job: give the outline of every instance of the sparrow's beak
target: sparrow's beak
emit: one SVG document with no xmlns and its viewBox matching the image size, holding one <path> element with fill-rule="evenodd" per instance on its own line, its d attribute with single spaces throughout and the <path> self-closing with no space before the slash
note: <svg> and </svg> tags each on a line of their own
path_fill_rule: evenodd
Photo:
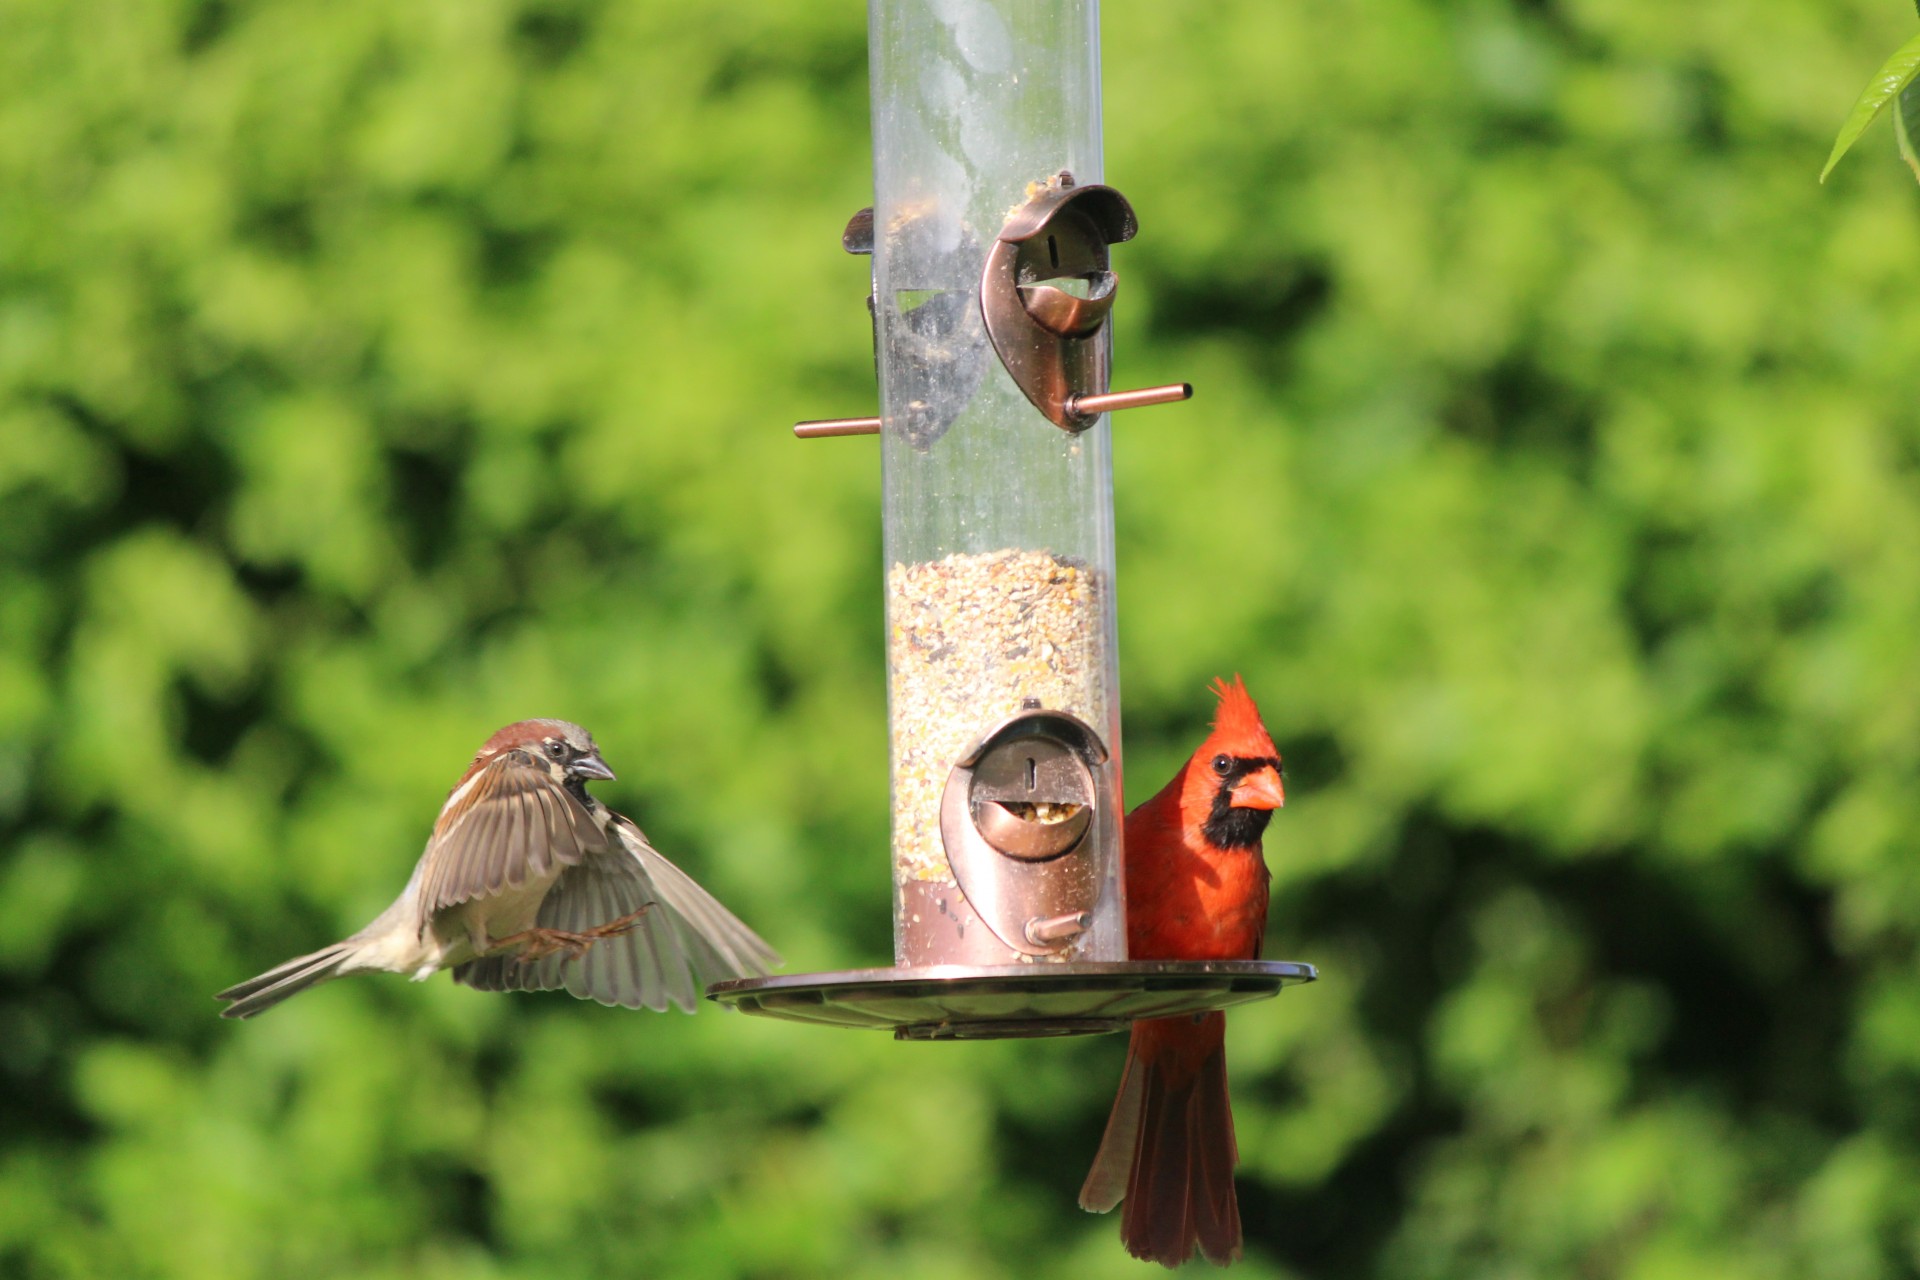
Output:
<svg viewBox="0 0 1920 1280">
<path fill-rule="evenodd" d="M 616 776 L 603 760 L 597 751 L 573 761 L 568 771 L 579 778 L 614 780 Z"/>
<path fill-rule="evenodd" d="M 1285 800 L 1284 788 L 1278 767 L 1268 765 L 1242 779 L 1232 790 L 1230 804 L 1236 808 L 1270 811 L 1284 806 Z"/>
</svg>

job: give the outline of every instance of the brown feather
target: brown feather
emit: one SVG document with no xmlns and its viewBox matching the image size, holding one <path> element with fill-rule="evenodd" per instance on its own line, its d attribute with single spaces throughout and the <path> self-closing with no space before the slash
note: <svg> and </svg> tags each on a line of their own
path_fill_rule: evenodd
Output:
<svg viewBox="0 0 1920 1280">
<path fill-rule="evenodd" d="M 423 856 L 422 911 L 428 916 L 452 906 L 526 884 L 530 875 L 550 874 L 554 865 L 577 866 L 588 852 L 603 851 L 611 846 L 588 812 L 554 777 L 545 764 L 521 749 L 496 752 L 471 778 L 471 789 L 447 805 Z"/>
<path fill-rule="evenodd" d="M 635 825 L 618 815 L 609 815 L 616 846 L 590 852 L 566 868 L 541 905 L 536 925 L 578 933 L 617 920 L 649 902 L 654 904 L 629 932 L 596 942 L 582 958 L 551 956 L 529 965 L 504 955 L 482 957 L 455 967 L 454 981 L 485 990 L 540 990 L 564 988 L 576 996 L 623 1007 L 663 1009 L 670 1004 L 690 1012 L 707 984 L 721 979 L 766 973 L 780 958 L 740 920 L 647 843 Z"/>
</svg>

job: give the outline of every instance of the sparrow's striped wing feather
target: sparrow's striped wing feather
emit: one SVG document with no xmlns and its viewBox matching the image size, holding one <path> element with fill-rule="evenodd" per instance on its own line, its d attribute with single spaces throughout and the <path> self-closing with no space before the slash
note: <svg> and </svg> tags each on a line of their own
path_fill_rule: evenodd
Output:
<svg viewBox="0 0 1920 1280">
<path fill-rule="evenodd" d="M 715 981 L 766 974 L 781 962 L 778 953 L 684 872 L 652 848 L 634 824 L 617 818 L 612 830 L 651 878 L 654 890 L 653 897 L 668 909 L 701 989 Z"/>
<path fill-rule="evenodd" d="M 621 846 L 568 867 L 542 904 L 536 925 L 578 934 L 619 919 L 648 904 L 652 904 L 631 931 L 596 942 L 582 957 L 555 954 L 527 964 L 510 955 L 484 957 L 455 968 L 455 981 L 484 990 L 566 990 L 578 997 L 627 1008 L 665 1009 L 669 1004 L 690 1012 L 708 984 L 725 979 L 763 974 L 780 961 L 776 953 L 739 919 L 647 843 L 635 825 L 615 815 L 611 827 Z"/>
<path fill-rule="evenodd" d="M 503 751 L 458 792 L 440 819 L 421 861 L 421 909 L 428 917 L 451 906 L 498 893 L 552 873 L 558 867 L 576 867 L 590 853 L 606 849 L 609 843 L 585 807 L 560 785 L 542 762 L 522 750 Z"/>
</svg>

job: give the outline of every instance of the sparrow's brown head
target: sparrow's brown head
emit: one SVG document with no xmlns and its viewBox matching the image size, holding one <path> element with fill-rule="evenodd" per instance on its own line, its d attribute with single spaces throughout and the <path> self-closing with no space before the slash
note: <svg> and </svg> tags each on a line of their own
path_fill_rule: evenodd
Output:
<svg viewBox="0 0 1920 1280">
<path fill-rule="evenodd" d="M 476 755 L 468 775 L 481 768 L 502 752 L 514 750 L 524 751 L 570 778 L 611 780 L 616 777 L 600 755 L 590 733 L 577 724 L 557 719 L 535 719 L 517 722 L 504 727 L 491 736 Z"/>
</svg>

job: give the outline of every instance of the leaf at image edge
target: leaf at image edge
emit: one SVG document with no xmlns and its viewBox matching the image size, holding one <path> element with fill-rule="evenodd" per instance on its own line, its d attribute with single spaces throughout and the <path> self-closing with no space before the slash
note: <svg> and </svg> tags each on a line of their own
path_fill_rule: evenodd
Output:
<svg viewBox="0 0 1920 1280">
<path fill-rule="evenodd" d="M 1838 134 L 1833 149 L 1819 177 L 1823 183 L 1836 164 L 1889 101 L 1902 92 L 1920 73 L 1920 36 L 1915 36 L 1894 53 L 1872 78 L 1851 111 Z"/>
<path fill-rule="evenodd" d="M 1916 80 L 1901 93 L 1894 115 L 1895 133 L 1900 155 L 1914 173 L 1916 180 L 1920 182 L 1920 153 L 1915 152 L 1914 134 L 1920 131 L 1920 80 Z"/>
</svg>

